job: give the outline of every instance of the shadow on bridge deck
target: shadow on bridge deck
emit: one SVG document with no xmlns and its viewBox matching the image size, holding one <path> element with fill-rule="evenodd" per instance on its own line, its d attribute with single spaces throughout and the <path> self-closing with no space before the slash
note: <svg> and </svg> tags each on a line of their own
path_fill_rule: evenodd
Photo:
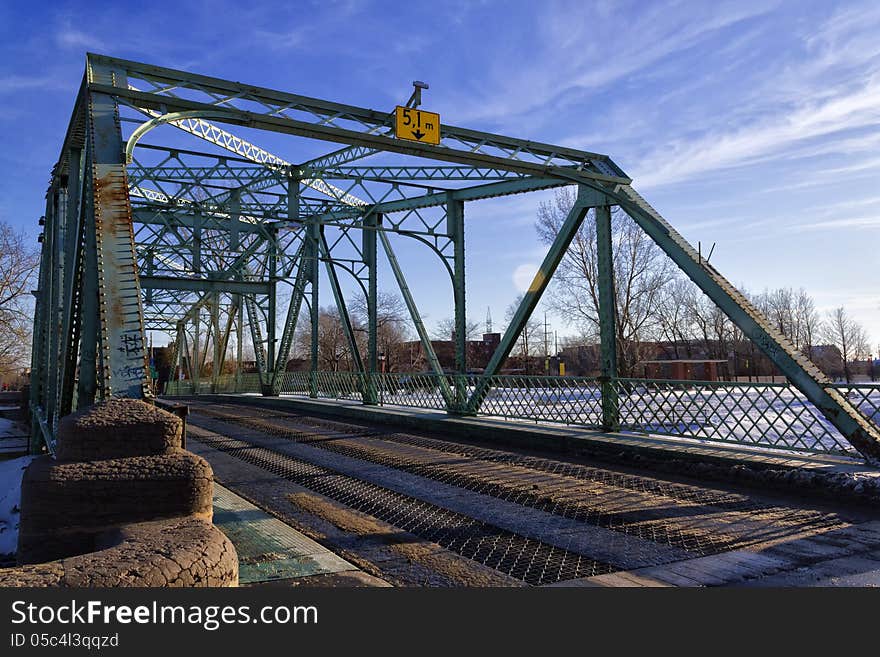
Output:
<svg viewBox="0 0 880 657">
<path fill-rule="evenodd" d="M 522 420 L 453 416 L 441 411 L 405 407 L 367 406 L 355 401 L 310 399 L 299 397 L 265 397 L 248 394 L 214 394 L 189 397 L 174 397 L 176 401 L 234 402 L 272 409 L 303 412 L 346 420 L 379 423 L 398 428 L 442 434 L 447 438 L 471 440 L 629 462 L 640 467 L 650 466 L 692 474 L 719 477 L 730 475 L 740 481 L 798 488 L 806 484 L 813 492 L 822 492 L 822 486 L 837 499 L 840 494 L 862 497 L 873 492 L 880 500 L 880 469 L 870 466 L 858 457 L 781 450 L 765 447 L 721 443 L 716 441 L 618 432 L 612 433 L 571 426 Z"/>
</svg>

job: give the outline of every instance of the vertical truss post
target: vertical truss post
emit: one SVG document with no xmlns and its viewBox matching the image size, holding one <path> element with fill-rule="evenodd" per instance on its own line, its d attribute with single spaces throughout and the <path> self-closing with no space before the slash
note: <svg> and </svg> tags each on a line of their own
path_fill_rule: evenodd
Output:
<svg viewBox="0 0 880 657">
<path fill-rule="evenodd" d="M 367 309 L 367 329 L 368 335 L 367 346 L 368 352 L 365 378 L 366 382 L 363 400 L 365 404 L 372 405 L 377 404 L 379 398 L 376 385 L 378 364 L 377 306 L 378 286 L 377 251 L 377 234 L 382 222 L 382 214 L 369 213 L 363 218 L 362 245 L 363 258 L 368 270 L 368 283 L 366 303 Z M 384 385 L 384 381 L 380 381 L 380 385 Z"/>
<path fill-rule="evenodd" d="M 61 415 L 60 406 L 62 383 L 62 368 L 65 324 L 64 320 L 65 306 L 70 306 L 65 296 L 66 286 L 65 271 L 68 259 L 67 254 L 67 228 L 69 212 L 67 193 L 63 180 L 58 180 L 55 189 L 53 201 L 54 206 L 53 249 L 56 261 L 53 271 L 53 304 L 51 356 L 55 365 L 55 374 L 51 382 L 53 394 L 51 398 L 52 412 L 49 420 L 53 433 L 57 430 L 58 419 Z"/>
<path fill-rule="evenodd" d="M 47 278 L 47 313 L 48 327 L 45 348 L 50 363 L 57 364 L 60 327 L 60 307 L 61 297 L 59 289 L 60 268 L 63 267 L 63 260 L 57 256 L 62 249 L 61 238 L 63 216 L 59 201 L 58 180 L 55 178 L 47 196 L 46 219 L 44 230 L 44 239 L 52 256 L 46 264 L 49 270 Z M 48 370 L 45 380 L 45 402 L 44 406 L 45 416 L 50 432 L 54 435 L 57 427 L 57 369 L 53 367 Z"/>
<path fill-rule="evenodd" d="M 81 409 L 94 403 L 98 390 L 97 370 L 100 364 L 98 350 L 99 331 L 98 326 L 98 267 L 96 235 L 94 225 L 94 210 L 93 181 L 90 150 L 87 149 L 84 171 L 83 244 L 81 306 L 81 336 L 79 370 L 79 376 L 77 388 L 77 408 Z"/>
<path fill-rule="evenodd" d="M 211 378 L 211 389 L 212 393 L 218 392 L 220 378 L 221 362 L 221 346 L 220 323 L 219 313 L 220 309 L 220 293 L 215 291 L 212 295 L 211 314 L 211 326 L 213 337 L 213 352 Z"/>
<path fill-rule="evenodd" d="M 617 375 L 616 316 L 616 299 L 614 281 L 611 210 L 607 204 L 595 207 L 596 221 L 598 280 L 601 374 L 600 378 L 602 410 L 602 419 L 601 426 L 604 431 L 615 431 L 619 429 L 619 408 L 615 382 Z"/>
<path fill-rule="evenodd" d="M 233 307 L 230 312 L 230 323 L 235 316 L 236 334 L 236 355 L 235 359 L 233 391 L 238 393 L 240 389 L 241 367 L 243 348 L 243 331 L 244 301 L 241 293 L 233 294 Z M 241 189 L 237 188 L 231 192 L 228 205 L 229 209 L 229 253 L 237 253 L 240 247 L 239 227 L 240 221 Z M 233 273 L 236 280 L 242 280 L 240 268 Z"/>
<path fill-rule="evenodd" d="M 198 395 L 199 393 L 201 368 L 200 347 L 200 321 L 201 309 L 199 306 L 195 311 L 192 322 L 194 332 L 193 337 L 193 351 L 191 360 L 192 364 L 191 368 L 192 370 L 193 394 Z"/>
<path fill-rule="evenodd" d="M 466 401 L 467 345 L 467 322 L 465 294 L 466 290 L 465 279 L 464 202 L 453 198 L 453 192 L 447 192 L 446 208 L 448 227 L 447 233 L 452 236 L 454 247 L 454 271 L 453 282 L 455 337 L 455 364 L 456 368 L 454 401 L 450 408 L 451 412 L 460 412 L 464 409 Z"/>
<path fill-rule="evenodd" d="M 305 294 L 306 279 L 308 275 L 306 261 L 303 255 L 304 247 L 301 247 L 296 260 L 297 272 L 294 283 L 276 362 L 273 368 L 271 387 L 271 394 L 276 396 L 280 393 L 287 362 L 294 337 Z"/>
<path fill-rule="evenodd" d="M 150 249 L 144 254 L 145 262 L 146 276 L 153 276 L 155 267 L 154 256 L 152 249 Z M 153 288 L 151 286 L 145 290 L 144 297 L 144 304 L 150 306 L 153 302 Z"/>
<path fill-rule="evenodd" d="M 193 372 L 192 361 L 188 337 L 187 335 L 185 322 L 181 321 L 179 324 L 179 334 L 181 338 L 182 352 L 181 372 L 192 382 L 193 380 Z"/>
<path fill-rule="evenodd" d="M 111 95 L 88 91 L 88 139 L 91 158 L 94 212 L 87 230 L 95 232 L 97 238 L 98 282 L 98 296 L 100 328 L 102 395 L 141 398 L 149 396 L 149 369 L 145 345 L 142 301 L 137 269 L 131 211 L 117 101 Z M 95 63 L 89 58 L 88 82 L 128 89 L 125 69 Z"/>
<path fill-rule="evenodd" d="M 81 214 L 83 197 L 82 190 L 82 181 L 83 151 L 79 148 L 72 148 L 68 154 L 67 199 L 68 200 L 65 242 L 65 254 L 63 280 L 63 297 L 67 303 L 62 307 L 61 352 L 59 361 L 60 375 L 60 398 L 58 412 L 62 417 L 72 412 L 77 354 L 79 342 L 79 331 L 81 296 L 81 249 L 82 243 Z"/>
<path fill-rule="evenodd" d="M 277 306 L 277 287 L 278 273 L 277 269 L 278 247 L 278 229 L 272 229 L 269 243 L 268 260 L 269 293 L 268 298 L 267 335 L 267 380 L 264 385 L 263 395 L 274 395 L 274 380 L 277 374 L 278 368 L 275 362 L 276 352 Z"/>
<path fill-rule="evenodd" d="M 191 251 L 193 270 L 195 274 L 202 274 L 202 228 L 203 218 L 201 213 L 197 213 L 193 218 L 192 240 Z"/>
<path fill-rule="evenodd" d="M 236 312 L 234 302 L 228 307 L 228 311 L 226 315 L 226 325 L 221 335 L 219 351 L 219 358 L 221 375 L 225 369 L 225 365 L 229 343 Z"/>
<path fill-rule="evenodd" d="M 379 236 L 398 285 L 413 322 L 429 363 L 438 380 L 439 389 L 448 409 L 453 406 L 453 395 L 441 365 L 436 355 L 405 277 L 387 236 L 383 231 L 379 231 Z"/>
<path fill-rule="evenodd" d="M 276 396 L 280 394 L 290 350 L 292 344 L 304 294 L 304 278 L 303 255 L 304 247 L 301 246 L 296 256 L 295 261 L 297 272 L 282 333 L 281 340 L 276 357 L 274 347 L 274 329 L 272 333 L 273 349 L 269 359 L 269 365 L 271 369 L 268 385 L 264 386 L 262 391 L 265 396 Z M 296 221 L 299 216 L 299 194 L 300 178 L 288 174 L 286 181 L 287 195 L 287 216 L 289 221 Z M 273 235 L 276 241 L 278 233 L 276 229 Z M 277 268 L 277 261 L 272 267 Z M 274 315 L 275 311 L 269 313 Z"/>
<path fill-rule="evenodd" d="M 234 379 L 234 392 L 240 392 L 243 351 L 244 323 L 244 307 L 241 301 L 241 295 L 238 295 L 238 304 L 236 310 L 237 317 L 236 324 L 236 351 Z"/>
<path fill-rule="evenodd" d="M 259 313 L 255 299 L 255 295 L 247 294 L 244 297 L 251 337 L 254 349 L 255 359 L 259 380 L 262 388 L 267 379 L 267 368 L 268 368 L 259 320 Z"/>
<path fill-rule="evenodd" d="M 313 218 L 307 225 L 306 243 L 307 249 L 306 253 L 310 279 L 311 291 L 310 316 L 310 333 L 311 337 L 310 352 L 309 393 L 311 398 L 316 398 L 318 394 L 318 385 L 317 376 L 318 370 L 319 310 L 319 270 L 318 261 L 320 249 L 320 224 Z"/>
<path fill-rule="evenodd" d="M 471 414 L 477 413 L 488 391 L 491 379 L 505 361 L 538 303 L 552 276 L 562 259 L 570 243 L 580 227 L 589 207 L 590 190 L 583 186 L 579 186 L 577 198 L 552 244 L 530 286 L 524 296 L 492 357 L 469 399 L 466 411 Z"/>
<path fill-rule="evenodd" d="M 169 380 L 166 386 L 166 394 L 170 393 L 172 384 L 174 385 L 178 393 L 179 391 L 178 387 L 179 377 L 178 370 L 180 362 L 181 346 L 182 346 L 181 335 L 181 323 L 177 322 L 175 330 L 175 338 L 172 344 L 172 355 L 170 359 L 171 367 L 171 372 L 169 376 Z"/>
<path fill-rule="evenodd" d="M 41 253 L 41 260 L 35 306 L 35 320 L 32 343 L 32 361 L 30 398 L 31 420 L 31 434 L 29 444 L 30 454 L 38 454 L 44 441 L 42 424 L 45 413 L 48 392 L 46 384 L 51 370 L 50 354 L 47 349 L 47 343 L 50 320 L 49 288 L 51 279 L 50 263 L 52 258 L 48 236 L 48 219 L 50 211 L 51 188 L 46 197 L 46 211 Z"/>
</svg>

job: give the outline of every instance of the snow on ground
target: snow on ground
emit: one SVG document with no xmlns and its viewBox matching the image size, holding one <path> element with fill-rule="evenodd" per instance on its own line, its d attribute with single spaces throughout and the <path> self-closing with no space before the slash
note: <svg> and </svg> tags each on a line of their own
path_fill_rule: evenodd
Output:
<svg viewBox="0 0 880 657">
<path fill-rule="evenodd" d="M 852 448 L 829 421 L 797 390 L 789 386 L 774 384 L 659 382 L 633 382 L 617 389 L 617 402 L 623 431 L 789 449 L 804 449 L 813 451 L 852 452 Z M 596 427 L 602 422 L 602 390 L 596 382 L 573 378 L 560 380 L 557 387 L 494 387 L 487 392 L 480 412 L 482 416 Z M 431 376 L 392 376 L 377 390 L 380 404 L 439 410 L 445 409 L 446 403 Z M 880 383 L 839 384 L 838 388 L 866 418 L 880 425 Z M 356 401 L 361 399 L 356 377 L 341 374 L 328 382 L 318 378 L 318 396 Z M 289 373 L 282 383 L 281 395 L 300 396 L 308 394 L 307 373 Z M 239 389 L 256 393 L 256 375 L 243 379 Z M 475 392 L 472 384 L 465 389 L 467 396 Z"/>
<path fill-rule="evenodd" d="M 632 386 L 629 390 L 619 390 L 617 399 L 623 431 L 723 441 L 780 448 L 848 452 L 852 449 L 828 420 L 794 388 L 755 384 L 750 386 L 698 385 L 692 388 Z M 524 388 L 496 387 L 487 392 L 480 414 L 488 417 L 511 418 L 596 427 L 600 424 L 602 411 L 601 390 L 598 385 L 572 383 L 565 387 L 543 388 Z M 423 388 L 397 385 L 378 391 L 382 404 L 443 410 L 445 403 L 438 389 L 429 385 Z M 867 418 L 880 421 L 880 388 L 852 388 L 848 396 Z M 360 394 L 353 389 L 342 398 L 360 400 Z M 475 388 L 468 386 L 466 391 L 469 396 Z"/>
<path fill-rule="evenodd" d="M 17 543 L 21 494 L 21 481 L 24 470 L 35 457 L 29 456 L 0 461 L 0 556 L 14 553 L 17 548 Z"/>
</svg>

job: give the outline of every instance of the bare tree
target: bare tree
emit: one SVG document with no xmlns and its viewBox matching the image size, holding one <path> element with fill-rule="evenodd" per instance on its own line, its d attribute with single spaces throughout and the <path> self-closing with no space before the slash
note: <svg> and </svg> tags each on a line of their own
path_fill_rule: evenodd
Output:
<svg viewBox="0 0 880 657">
<path fill-rule="evenodd" d="M 340 318 L 337 309 L 333 308 L 320 308 L 318 315 L 318 334 L 317 339 L 318 369 L 329 371 L 344 371 L 350 369 L 351 360 L 350 347 L 346 339 Z M 311 348 L 311 321 L 308 311 L 303 311 L 298 319 L 294 342 L 297 355 L 306 359 L 310 358 Z"/>
<path fill-rule="evenodd" d="M 801 288 L 796 295 L 794 301 L 794 309 L 796 320 L 795 330 L 798 337 L 796 344 L 811 359 L 813 350 L 820 325 L 820 319 L 815 307 L 814 299 Z"/>
<path fill-rule="evenodd" d="M 654 242 L 620 209 L 616 208 L 612 215 L 612 246 L 614 253 L 614 279 L 617 313 L 618 368 L 623 375 L 632 375 L 637 362 L 646 357 L 644 341 L 660 329 L 658 305 L 662 289 L 673 280 L 675 270 L 671 262 Z M 549 302 L 551 309 L 585 335 L 598 336 L 598 274 L 595 212 L 589 211 L 556 271 Z M 565 188 L 557 191 L 553 202 L 543 203 L 539 207 L 536 228 L 541 240 L 548 244 L 554 240 L 575 201 L 573 188 Z"/>
<path fill-rule="evenodd" d="M 841 306 L 829 311 L 821 332 L 823 339 L 840 351 L 843 362 L 844 373 L 847 383 L 852 380 L 850 365 L 851 360 L 867 357 L 869 350 L 867 334 L 864 329 L 859 323 L 849 316 L 844 307 Z"/>
<path fill-rule="evenodd" d="M 454 318 L 450 317 L 437 322 L 432 333 L 432 337 L 439 340 L 455 340 L 455 335 L 456 327 Z M 474 322 L 467 318 L 465 325 L 465 339 L 469 341 L 481 339 L 481 326 L 478 322 Z"/>
<path fill-rule="evenodd" d="M 696 297 L 698 290 L 691 282 L 683 278 L 676 278 L 667 285 L 658 299 L 657 314 L 657 337 L 669 344 L 674 358 L 691 358 L 693 354 L 693 341 L 694 335 L 691 311 L 697 304 Z"/>
<path fill-rule="evenodd" d="M 31 324 L 33 320 L 30 290 L 33 286 L 36 271 L 39 264 L 39 254 L 37 250 L 28 246 L 24 234 L 17 232 L 5 222 L 0 222 L 0 376 L 25 366 L 29 357 L 31 341 Z"/>
<path fill-rule="evenodd" d="M 777 329 L 793 343 L 795 347 L 809 356 L 812 350 L 820 322 L 812 297 L 802 288 L 796 291 L 792 288 L 780 288 L 770 291 L 765 291 L 754 298 L 754 302 L 759 309 L 774 324 Z"/>
<path fill-rule="evenodd" d="M 377 348 L 385 360 L 385 371 L 390 372 L 400 371 L 409 361 L 409 355 L 404 353 L 404 344 L 409 338 L 404 305 L 401 299 L 392 294 L 380 293 L 377 300 Z M 356 371 L 356 362 L 338 310 L 335 306 L 320 309 L 318 320 L 318 369 L 332 371 Z M 355 297 L 348 301 L 349 313 L 355 340 L 362 359 L 366 360 L 368 345 L 367 318 L 367 307 L 364 298 Z M 294 350 L 297 357 L 309 359 L 311 350 L 311 321 L 308 311 L 303 310 L 298 320 L 294 341 Z"/>
<path fill-rule="evenodd" d="M 410 337 L 407 310 L 403 300 L 395 294 L 380 291 L 377 295 L 376 324 L 378 350 L 385 360 L 385 371 L 394 372 L 409 369 L 410 355 L 405 352 L 403 345 Z M 365 297 L 361 295 L 350 300 L 349 305 L 354 322 L 361 327 L 367 328 L 368 322 L 368 311 Z M 366 357 L 368 347 L 366 330 L 357 330 L 356 334 L 360 351 Z"/>
<path fill-rule="evenodd" d="M 515 348 L 511 353 L 511 356 L 520 358 L 524 369 L 527 374 L 529 373 L 530 361 L 530 357 L 541 353 L 543 336 L 543 325 L 536 317 L 532 316 L 525 324 L 521 332 Z M 520 294 L 507 308 L 505 318 L 509 324 L 522 301 L 524 295 Z"/>
</svg>

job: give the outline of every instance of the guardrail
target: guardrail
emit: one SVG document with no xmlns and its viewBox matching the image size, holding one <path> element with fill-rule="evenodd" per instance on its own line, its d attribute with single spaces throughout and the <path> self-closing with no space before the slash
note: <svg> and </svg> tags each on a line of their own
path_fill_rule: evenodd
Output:
<svg viewBox="0 0 880 657">
<path fill-rule="evenodd" d="M 760 383 L 617 378 L 603 383 L 598 377 L 573 377 L 499 375 L 490 378 L 488 390 L 476 414 L 480 416 L 569 424 L 596 429 L 603 428 L 603 387 L 616 414 L 617 430 L 642 434 L 654 434 L 801 451 L 831 453 L 856 453 L 834 426 L 794 387 L 785 383 Z M 482 377 L 478 375 L 438 375 L 426 373 L 365 374 L 321 371 L 284 373 L 280 394 L 346 400 L 371 404 L 429 409 L 461 414 Z M 257 374 L 245 374 L 238 377 L 222 377 L 219 384 L 201 383 L 197 392 L 188 381 L 169 382 L 167 396 L 218 393 L 260 393 L 260 382 Z M 880 384 L 841 384 L 836 386 L 870 421 L 880 426 Z"/>
</svg>

